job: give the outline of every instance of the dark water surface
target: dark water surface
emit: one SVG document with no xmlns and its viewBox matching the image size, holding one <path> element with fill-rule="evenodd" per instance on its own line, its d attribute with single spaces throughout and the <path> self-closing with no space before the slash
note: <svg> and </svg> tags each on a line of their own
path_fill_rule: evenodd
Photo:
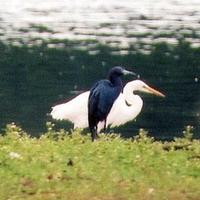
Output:
<svg viewBox="0 0 200 200">
<path fill-rule="evenodd" d="M 142 95 L 144 102 L 143 111 L 135 121 L 129 123 L 118 130 L 125 136 L 131 136 L 137 133 L 138 128 L 145 128 L 154 136 L 161 139 L 165 138 L 169 139 L 175 136 L 180 136 L 184 127 L 188 125 L 194 126 L 195 136 L 200 137 L 199 125 L 200 117 L 200 84 L 199 80 L 200 70 L 200 48 L 191 48 L 189 43 L 180 40 L 178 44 L 174 46 L 164 43 L 153 45 L 150 54 L 144 54 L 136 50 L 133 46 L 128 49 L 128 54 L 120 54 L 120 49 L 100 44 L 96 41 L 87 41 L 87 43 L 96 44 L 95 54 L 88 50 L 78 49 L 73 41 L 51 41 L 51 43 L 62 43 L 64 48 L 53 47 L 49 48 L 48 43 L 44 42 L 40 45 L 32 46 L 23 45 L 19 46 L 8 44 L 0 43 L 0 117 L 1 127 L 5 127 L 5 124 L 13 121 L 20 125 L 26 130 L 34 135 L 40 135 L 45 129 L 45 123 L 49 118 L 46 114 L 50 112 L 51 106 L 58 102 L 62 102 L 76 95 L 77 92 L 88 90 L 93 83 L 97 80 L 105 77 L 110 67 L 120 64 L 140 74 L 142 80 L 166 94 L 165 99 L 148 95 Z M 132 81 L 131 77 L 127 77 L 123 82 Z"/>
</svg>

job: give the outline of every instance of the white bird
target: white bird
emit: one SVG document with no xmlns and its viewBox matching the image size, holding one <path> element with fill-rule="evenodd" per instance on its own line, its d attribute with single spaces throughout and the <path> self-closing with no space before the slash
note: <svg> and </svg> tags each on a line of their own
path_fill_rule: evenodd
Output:
<svg viewBox="0 0 200 200">
<path fill-rule="evenodd" d="M 135 91 L 139 91 L 152 94 L 163 97 L 165 97 L 165 95 L 149 86 L 141 80 L 133 80 L 135 81 L 128 82 L 125 86 L 122 92 L 118 97 L 114 103 L 109 114 L 107 118 L 107 125 L 110 125 L 112 127 L 117 127 L 126 123 L 136 118 L 141 111 L 143 104 L 142 98 L 138 95 L 134 94 Z M 86 91 L 73 99 L 66 103 L 60 104 L 52 107 L 52 112 L 50 113 L 53 118 L 57 120 L 67 120 L 73 123 L 75 128 L 88 128 L 88 108 L 87 104 L 88 104 L 89 91 Z M 98 125 L 98 132 L 104 128 L 104 123 L 100 122 Z"/>
</svg>

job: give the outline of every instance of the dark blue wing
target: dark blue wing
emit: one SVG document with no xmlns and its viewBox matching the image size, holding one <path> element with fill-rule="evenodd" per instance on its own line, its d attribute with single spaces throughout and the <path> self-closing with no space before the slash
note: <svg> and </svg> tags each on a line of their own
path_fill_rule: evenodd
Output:
<svg viewBox="0 0 200 200">
<path fill-rule="evenodd" d="M 89 97 L 88 106 L 88 113 L 89 125 L 92 124 L 96 124 L 100 121 L 102 121 L 106 119 L 108 114 L 110 111 L 114 102 L 118 96 L 120 92 L 120 89 L 118 88 L 114 88 L 110 82 L 111 81 L 106 80 L 102 80 L 98 82 L 91 88 Z"/>
</svg>

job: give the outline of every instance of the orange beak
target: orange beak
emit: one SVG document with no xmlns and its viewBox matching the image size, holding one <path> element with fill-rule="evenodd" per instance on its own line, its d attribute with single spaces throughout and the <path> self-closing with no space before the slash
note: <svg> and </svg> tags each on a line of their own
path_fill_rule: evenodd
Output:
<svg viewBox="0 0 200 200">
<path fill-rule="evenodd" d="M 146 92 L 156 95 L 156 96 L 165 97 L 165 95 L 160 92 L 159 91 L 148 86 L 145 87 L 146 91 Z"/>
</svg>

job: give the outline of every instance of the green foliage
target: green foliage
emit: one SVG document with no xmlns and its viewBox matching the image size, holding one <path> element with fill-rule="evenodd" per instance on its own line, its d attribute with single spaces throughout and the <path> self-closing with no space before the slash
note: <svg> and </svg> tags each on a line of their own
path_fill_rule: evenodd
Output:
<svg viewBox="0 0 200 200">
<path fill-rule="evenodd" d="M 183 132 L 184 137 L 189 140 L 191 140 L 193 136 L 193 127 L 188 125 L 189 126 L 186 126 L 185 130 Z"/>
<path fill-rule="evenodd" d="M 142 129 L 140 129 L 138 135 L 134 137 L 135 141 L 146 143 L 152 143 L 154 139 L 153 137 L 148 137 L 148 132 L 146 130 Z"/>
<path fill-rule="evenodd" d="M 18 126 L 13 122 L 14 123 L 8 124 L 7 124 L 3 135 L 6 135 L 6 137 L 12 140 L 16 140 L 20 138 L 27 138 L 29 137 L 26 132 L 25 132 Z"/>
<path fill-rule="evenodd" d="M 12 199 L 19 200 L 23 199 L 38 200 L 64 199 L 75 200 L 97 199 L 108 200 L 135 199 L 142 200 L 151 199 L 155 200 L 176 199 L 187 200 L 191 199 L 198 200 L 200 195 L 200 144 L 199 140 L 185 138 L 163 143 L 150 138 L 145 130 L 140 130 L 139 135 L 132 139 L 124 139 L 116 134 L 107 135 L 103 133 L 97 141 L 91 142 L 90 134 L 81 135 L 79 130 L 69 133 L 63 130 L 55 132 L 53 124 L 47 122 L 47 133 L 38 138 L 31 138 L 18 127 L 14 124 L 8 125 L 4 135 L 0 137 L 0 181 L 0 200 Z M 186 147 L 180 148 L 174 148 L 181 144 L 190 144 Z M 190 133 L 191 130 L 185 129 Z"/>
</svg>

